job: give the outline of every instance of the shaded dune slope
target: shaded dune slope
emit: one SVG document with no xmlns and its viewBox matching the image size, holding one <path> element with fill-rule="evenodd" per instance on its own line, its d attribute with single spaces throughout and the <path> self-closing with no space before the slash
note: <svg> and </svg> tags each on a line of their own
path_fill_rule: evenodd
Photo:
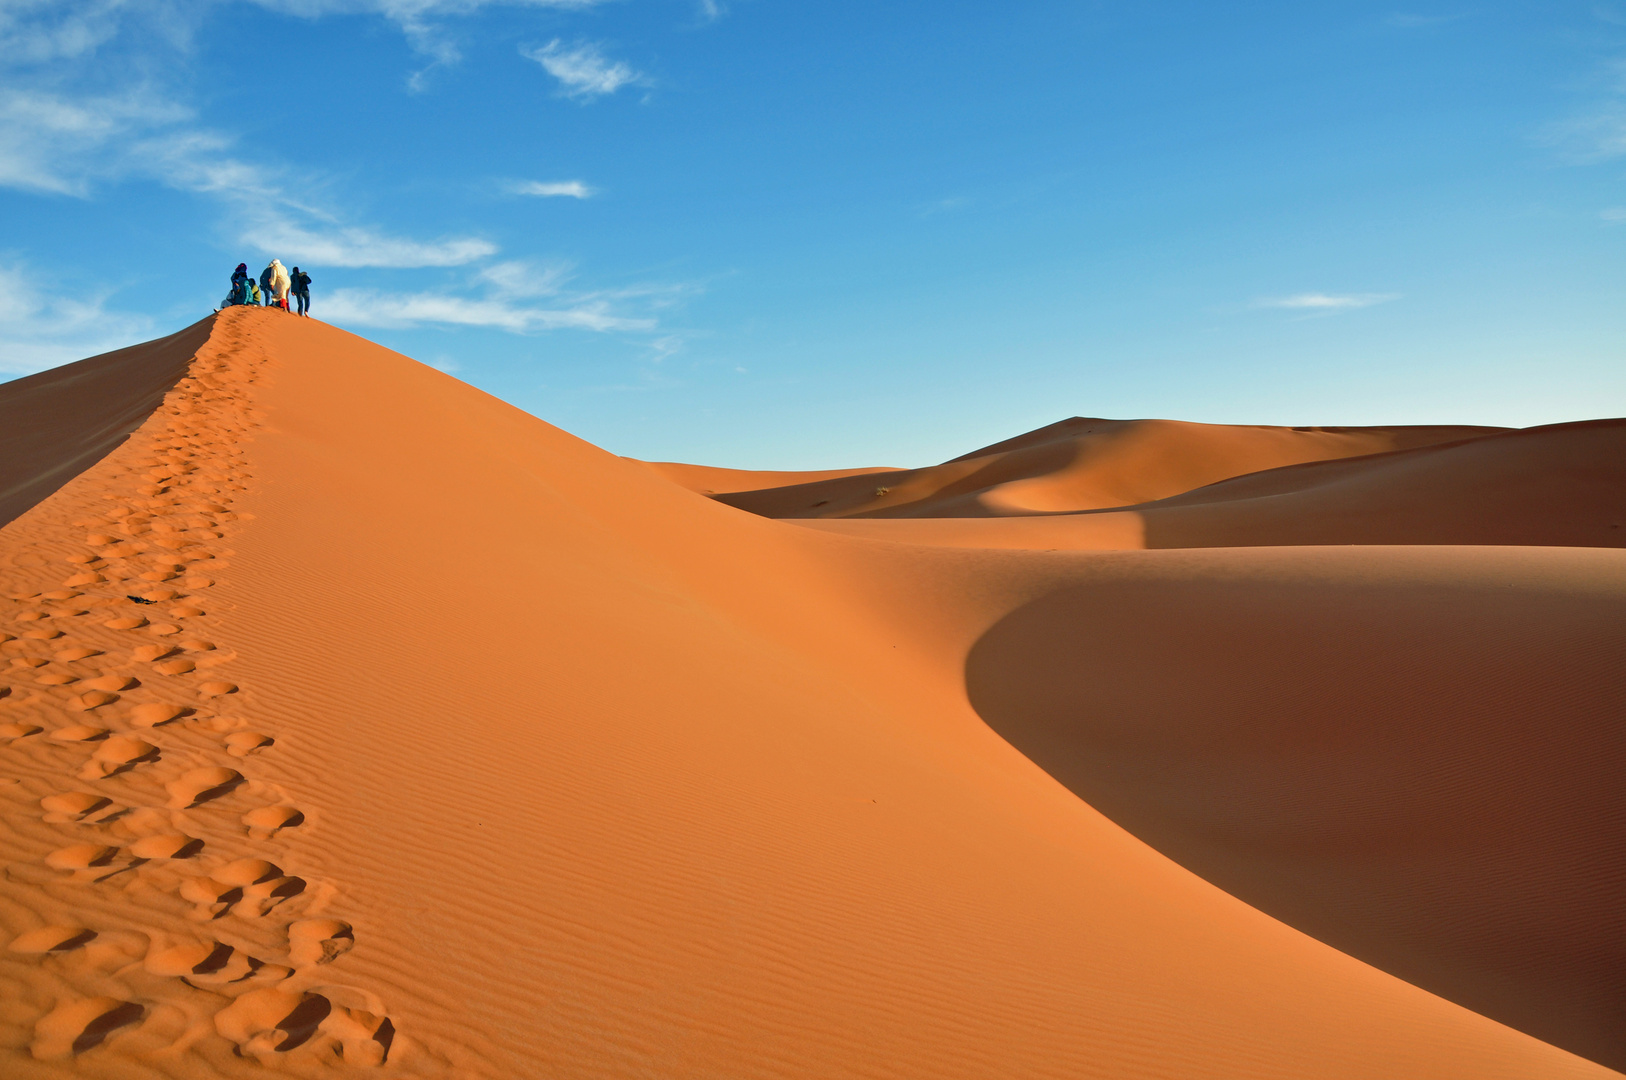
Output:
<svg viewBox="0 0 1626 1080">
<path fill-rule="evenodd" d="M 980 681 L 982 657 L 1029 633 L 1028 612 L 1091 587 L 1167 589 L 1171 566 L 1186 566 L 1191 597 L 1166 597 L 1172 620 L 1216 581 L 1252 573 L 1233 551 L 1083 555 L 934 549 L 840 537 L 737 512 L 570 436 L 433 370 L 319 323 L 251 308 L 222 312 L 193 368 L 227 387 L 242 420 L 231 427 L 188 412 L 224 406 L 189 381 L 123 446 L 0 531 L 0 582 L 59 637 L 4 641 L 5 654 L 83 679 L 134 672 L 140 683 L 75 713 L 68 686 L 15 682 L 0 715 L 43 728 L 0 747 L 12 786 L 0 786 L 0 925 L 12 947 L 0 954 L 0 1062 L 22 1076 L 257 1076 L 263 1060 L 299 1076 L 370 1066 L 396 1076 L 1085 1077 L 1604 1077 L 1609 1071 L 1337 951 L 1211 884 L 1113 823 L 989 728 L 967 695 L 1018 744 L 1038 704 Z M 161 669 L 132 651 L 152 630 L 103 625 L 149 565 L 163 566 L 172 529 L 185 531 L 193 569 L 163 581 L 185 633 L 209 635 L 215 666 Z M 106 880 L 55 852 L 70 846 L 131 850 L 147 827 L 204 838 L 202 851 L 133 866 Z M 1554 596 L 1548 627 L 1591 626 L 1596 598 L 1534 552 L 1536 592 Z M 144 455 L 190 457 L 231 511 L 184 478 L 139 495 Z M 115 822 L 42 810 L 40 798 L 79 786 L 135 809 Z M 1374 548 L 1272 571 L 1300 583 L 1359 581 Z M 1469 592 L 1482 572 L 1430 551 L 1415 572 Z M 127 542 L 85 532 L 112 501 L 142 510 Z M 176 965 L 173 948 L 211 963 L 262 962 L 241 984 Z M 95 933 L 107 949 L 25 950 L 53 927 Z M 100 776 L 96 745 L 138 737 L 154 748 Z M 183 702 L 194 711 L 151 725 L 132 701 Z M 1330 602 L 1356 613 L 1387 601 L 1352 584 Z M 54 737 L 88 716 L 110 731 L 99 743 Z M 242 779 L 197 791 L 198 772 L 228 764 Z M 1592 552 L 1578 575 L 1621 570 L 1618 552 Z M 297 807 L 298 823 L 252 826 L 249 813 Z M 1079 791 L 1062 748 L 1048 765 Z M 101 655 L 48 659 L 78 641 Z M 217 895 L 210 874 L 249 882 Z M 73 566 L 100 579 L 62 588 Z"/>
<path fill-rule="evenodd" d="M 189 359 L 208 337 L 208 327 L 200 323 L 175 335 L 0 384 L 0 413 L 6 420 L 0 427 L 0 527 L 18 516 L 111 451 L 155 409 L 166 391 L 184 374 Z"/>
<path fill-rule="evenodd" d="M 1160 420 L 1118 421 L 1075 417 L 932 467 L 845 477 L 717 496 L 721 502 L 765 516 L 783 518 L 981 518 L 1069 512 L 1125 506 L 1162 499 L 1235 476 L 1291 464 L 1362 455 L 1452 441 L 1500 430 L 1459 426 L 1301 429 L 1209 425 Z"/>
<path fill-rule="evenodd" d="M 1617 552 L 1417 550 L 1238 552 L 1221 575 L 1209 564 L 1165 560 L 1037 600 L 1007 616 L 976 644 L 966 663 L 971 702 L 997 731 L 1098 810 L 1224 889 L 1337 947 L 1473 1009 L 1619 1068 L 1626 1065 L 1626 802 L 1619 779 L 1626 762 L 1626 575 Z"/>
</svg>

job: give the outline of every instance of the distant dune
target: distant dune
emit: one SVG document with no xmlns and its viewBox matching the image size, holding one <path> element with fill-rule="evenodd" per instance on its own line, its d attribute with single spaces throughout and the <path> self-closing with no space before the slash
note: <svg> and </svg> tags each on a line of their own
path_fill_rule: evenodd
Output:
<svg viewBox="0 0 1626 1080">
<path fill-rule="evenodd" d="M 759 474 L 617 458 L 436 371 L 331 327 L 264 309 L 229 309 L 173 337 L 0 386 L 0 486 L 12 509 L 0 545 L 0 1075 L 15 1076 L 755 1077 L 1603 1078 L 1626 1065 L 1624 929 L 1626 558 L 1620 543 L 1621 427 L 1281 429 L 1074 419 L 931 469 Z"/>
</svg>

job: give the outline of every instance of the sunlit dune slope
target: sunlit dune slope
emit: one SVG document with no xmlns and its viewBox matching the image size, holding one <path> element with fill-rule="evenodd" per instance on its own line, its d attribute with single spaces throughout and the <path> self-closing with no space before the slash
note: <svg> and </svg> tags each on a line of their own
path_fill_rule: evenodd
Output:
<svg viewBox="0 0 1626 1080">
<path fill-rule="evenodd" d="M 719 495 L 719 501 L 765 516 L 783 518 L 826 518 L 997 517 L 1121 507 L 1161 499 L 1238 475 L 1286 465 L 1429 445 L 1486 434 L 1501 429 L 1454 426 L 1369 428 L 1285 428 L 1210 425 L 1161 420 L 1120 421 L 1074 417 L 933 467 L 835 478 Z"/>
<path fill-rule="evenodd" d="M 1502 432 L 1462 441 L 1362 457 L 1289 466 L 1233 478 L 1166 499 L 1117 510 L 990 521 L 965 519 L 809 522 L 814 527 L 846 535 L 934 545 L 1078 549 L 1370 544 L 1445 544 L 1622 547 L 1626 539 L 1626 420 L 1601 420 Z"/>
<path fill-rule="evenodd" d="M 1273 552 L 1056 553 L 949 550 L 865 542 L 741 513 L 573 438 L 431 369 L 319 323 L 252 308 L 221 313 L 190 372 L 128 443 L 0 531 L 0 584 L 15 595 L 1 624 L 45 628 L 0 644 L 21 666 L 0 706 L 4 728 L 0 892 L 0 1071 L 21 1076 L 318 1076 L 337 1070 L 409 1077 L 1605 1077 L 1609 1071 L 1341 952 L 1213 885 L 1118 826 L 1018 751 L 1060 677 L 1046 670 L 1033 699 L 1005 696 L 979 665 L 1082 588 L 1188 589 L 1197 606 L 1241 576 L 1329 584 L 1327 612 L 1387 604 L 1386 573 L 1420 577 L 1416 596 L 1473 594 L 1469 612 L 1506 614 L 1537 595 L 1551 633 L 1582 642 L 1613 597 L 1575 584 L 1622 568 L 1618 551 L 1580 552 L 1595 563 L 1486 567 L 1428 550 L 1389 570 L 1384 548 L 1272 563 Z M 1498 654 L 1502 669 L 1562 698 L 1564 674 Z M 1357 919 L 1349 946 L 1388 964 L 1384 930 Z M 1183 660 L 1131 626 L 1141 671 Z M 1462 903 L 1574 880 L 1559 873 L 1546 884 L 1488 880 Z M 1469 759 L 1488 778 L 1461 812 L 1494 800 L 1510 771 Z M 1503 1015 L 1530 1029 L 1541 1009 L 1513 993 Z M 1523 594 L 1488 589 L 1486 576 L 1529 570 Z M 1422 954 L 1433 971 L 1453 969 L 1470 950 Z M 1556 807 L 1540 819 L 1550 834 L 1581 831 Z M 1268 782 L 1249 797 L 1267 806 L 1284 795 Z M 1313 921 L 1263 891 L 1253 901 Z M 1164 597 L 1172 628 L 1186 601 Z"/>
<path fill-rule="evenodd" d="M 710 495 L 802 484 L 879 473 L 893 473 L 898 470 L 881 467 L 796 472 L 778 471 L 757 471 L 711 467 L 669 462 L 644 462 L 648 467 L 666 479 L 696 493 Z"/>
</svg>

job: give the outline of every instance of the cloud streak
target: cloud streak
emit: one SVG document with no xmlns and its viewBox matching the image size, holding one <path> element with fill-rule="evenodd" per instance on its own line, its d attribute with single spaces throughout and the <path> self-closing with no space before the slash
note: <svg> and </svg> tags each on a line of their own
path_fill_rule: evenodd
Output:
<svg viewBox="0 0 1626 1080">
<path fill-rule="evenodd" d="M 614 93 L 623 86 L 642 81 L 643 76 L 627 64 L 606 58 L 598 45 L 581 41 L 567 48 L 559 38 L 540 48 L 520 50 L 522 55 L 536 62 L 561 83 L 563 96 L 575 99 L 589 100 Z"/>
<path fill-rule="evenodd" d="M 556 182 L 524 181 L 515 181 L 506 185 L 505 189 L 511 194 L 535 197 L 566 197 L 584 200 L 598 193 L 582 181 L 573 180 Z"/>
<path fill-rule="evenodd" d="M 655 319 L 627 317 L 613 313 L 607 300 L 589 301 L 562 307 L 528 306 L 500 296 L 469 298 L 442 292 L 382 293 L 370 290 L 340 289 L 327 296 L 323 306 L 323 317 L 332 322 L 355 326 L 402 329 L 430 325 L 494 328 L 521 334 L 560 329 L 577 329 L 600 332 L 613 331 L 650 331 L 656 327 Z"/>
<path fill-rule="evenodd" d="M 1257 299 L 1251 306 L 1258 308 L 1277 309 L 1316 313 L 1330 313 L 1364 308 L 1400 299 L 1400 293 L 1329 294 L 1312 292 L 1283 297 Z"/>
</svg>

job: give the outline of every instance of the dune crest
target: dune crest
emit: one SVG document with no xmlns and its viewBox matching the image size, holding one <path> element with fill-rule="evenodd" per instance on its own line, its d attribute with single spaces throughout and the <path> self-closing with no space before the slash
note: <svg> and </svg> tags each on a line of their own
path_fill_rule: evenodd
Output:
<svg viewBox="0 0 1626 1080">
<path fill-rule="evenodd" d="M 364 1067 L 384 1076 L 727 1076 L 1606 1077 L 1618 1045 L 1556 1047 L 1385 972 L 1388 928 L 1355 919 L 1350 956 L 1244 901 L 1263 854 L 1243 850 L 1233 896 L 1199 851 L 1206 804 L 1229 789 L 1196 790 L 1182 818 L 1152 786 L 1141 802 L 1102 786 L 1101 802 L 1143 840 L 1100 813 L 1072 754 L 1099 749 L 1100 730 L 1043 711 L 1073 692 L 1043 647 L 1052 609 L 1089 589 L 1163 589 L 1168 612 L 1249 574 L 1335 582 L 1352 610 L 1370 602 L 1361 581 L 1395 572 L 1381 547 L 1277 566 L 1268 552 L 1139 552 L 1093 555 L 881 544 L 745 513 L 589 445 L 440 373 L 331 327 L 259 309 L 231 309 L 205 322 L 207 343 L 166 347 L 188 371 L 128 441 L 0 530 L 0 581 L 11 592 L 0 627 L 44 626 L 51 636 L 6 639 L 0 886 L 1 1063 L 17 1076 L 311 1076 Z M 1529 549 L 1550 632 L 1576 640 L 1610 599 L 1588 583 L 1622 569 L 1619 551 L 1594 551 L 1580 567 Z M 1448 597 L 1500 568 L 1432 553 L 1406 570 Z M 997 683 L 1036 632 L 1026 651 L 1036 698 Z M 1157 650 L 1132 633 L 1122 663 L 1156 671 Z M 1184 686 L 1199 705 L 1228 686 L 1196 672 Z M 1161 759 L 1120 738 L 1125 768 L 1156 769 Z M 1526 1011 L 1542 989 L 1512 972 L 1512 996 Z M 147 605 L 128 600 L 137 583 L 176 594 Z M 872 474 L 819 482 L 877 485 Z M 1268 807 L 1280 784 L 1249 796 Z"/>
</svg>

